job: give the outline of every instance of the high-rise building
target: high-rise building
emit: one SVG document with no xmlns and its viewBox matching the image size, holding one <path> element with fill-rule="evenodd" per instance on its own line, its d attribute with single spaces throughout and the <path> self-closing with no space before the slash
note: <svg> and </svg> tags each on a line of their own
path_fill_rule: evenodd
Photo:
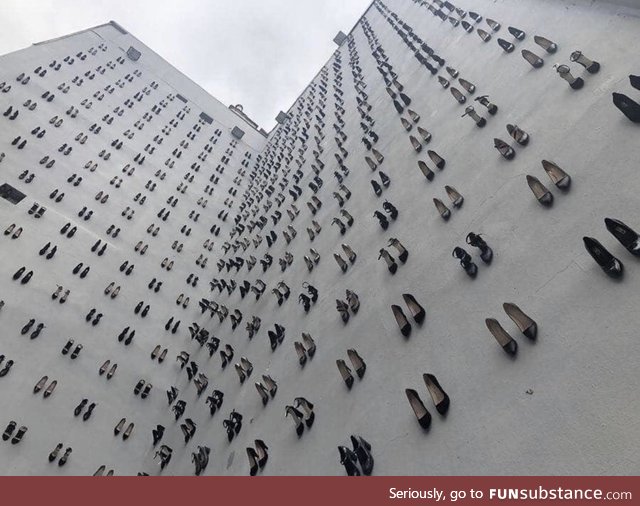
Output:
<svg viewBox="0 0 640 506">
<path fill-rule="evenodd" d="M 335 37 L 335 52 L 268 135 L 238 106 L 225 107 L 114 21 L 0 57 L 0 260 L 0 401 L 1 473 L 41 475 L 230 474 L 627 474 L 638 450 L 635 392 L 638 254 L 638 181 L 633 163 L 639 150 L 633 116 L 640 120 L 640 79 L 631 59 L 639 9 L 628 2 L 455 2 L 407 0 L 375 0 L 350 32 Z"/>
</svg>

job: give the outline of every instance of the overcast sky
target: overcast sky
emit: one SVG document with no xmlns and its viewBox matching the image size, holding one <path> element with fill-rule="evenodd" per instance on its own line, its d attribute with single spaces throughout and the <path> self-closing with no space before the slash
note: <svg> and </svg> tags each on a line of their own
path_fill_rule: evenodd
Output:
<svg viewBox="0 0 640 506">
<path fill-rule="evenodd" d="M 172 0 L 0 0 L 0 17 L 3 21 L 0 33 L 0 55 L 46 40 L 114 20 L 225 104 L 242 103 L 245 112 L 268 132 L 274 124 L 276 112 L 288 109 L 299 94 L 330 56 L 336 47 L 332 40 L 339 29 L 348 32 L 369 4 L 371 0 Z"/>
</svg>

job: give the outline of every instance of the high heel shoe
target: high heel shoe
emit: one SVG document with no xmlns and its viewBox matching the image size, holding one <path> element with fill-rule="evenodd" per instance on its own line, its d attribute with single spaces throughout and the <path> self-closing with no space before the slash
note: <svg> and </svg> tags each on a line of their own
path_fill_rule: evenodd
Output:
<svg viewBox="0 0 640 506">
<path fill-rule="evenodd" d="M 546 207 L 550 207 L 553 203 L 554 198 L 552 193 L 535 177 L 528 174 L 526 177 L 528 185 L 536 198 L 540 204 Z"/>
<path fill-rule="evenodd" d="M 477 274 L 477 266 L 472 260 L 470 255 L 463 249 L 459 247 L 455 247 L 451 255 L 459 260 L 461 265 L 469 277 L 475 278 Z"/>
<path fill-rule="evenodd" d="M 355 261 L 357 257 L 356 253 L 353 250 L 349 245 L 342 243 L 341 246 L 351 264 L 353 264 Z"/>
<path fill-rule="evenodd" d="M 264 467 L 268 459 L 268 448 L 264 441 L 257 438 L 254 442 L 256 449 L 258 460 L 258 464 L 260 468 Z"/>
<path fill-rule="evenodd" d="M 442 415 L 446 414 L 449 408 L 450 403 L 450 399 L 448 395 L 440 385 L 435 376 L 431 374 L 425 373 L 423 375 L 423 379 L 432 399 L 437 411 Z"/>
<path fill-rule="evenodd" d="M 542 67 L 544 63 L 544 60 L 529 50 L 523 49 L 521 52 L 522 57 L 534 68 L 537 69 Z"/>
<path fill-rule="evenodd" d="M 504 158 L 508 160 L 512 160 L 515 156 L 515 151 L 506 143 L 500 139 L 494 137 L 494 146 Z"/>
<path fill-rule="evenodd" d="M 341 317 L 343 322 L 347 323 L 350 317 L 349 308 L 349 306 L 344 301 L 337 299 L 336 300 L 336 308 L 340 314 Z"/>
<path fill-rule="evenodd" d="M 527 145 L 529 141 L 529 134 L 521 129 L 516 125 L 507 124 L 506 128 L 510 136 L 519 144 L 523 146 Z"/>
<path fill-rule="evenodd" d="M 393 246 L 394 247 L 398 250 L 399 254 L 398 259 L 403 263 L 405 263 L 409 255 L 409 253 L 399 240 L 395 238 L 390 238 L 388 244 L 389 246 Z"/>
<path fill-rule="evenodd" d="M 379 255 L 378 259 L 384 259 L 387 265 L 388 270 L 391 274 L 395 274 L 398 268 L 398 266 L 393 257 L 383 248 L 379 250 Z"/>
<path fill-rule="evenodd" d="M 436 198 L 433 198 L 433 200 L 434 204 L 440 215 L 443 220 L 448 221 L 451 215 L 451 212 L 442 201 Z"/>
<path fill-rule="evenodd" d="M 365 440 L 362 437 L 351 435 L 351 440 L 354 452 L 357 456 L 363 473 L 368 476 L 373 472 L 374 460 L 371 451 L 371 445 Z"/>
<path fill-rule="evenodd" d="M 414 320 L 419 324 L 423 322 L 426 315 L 424 308 L 418 303 L 413 295 L 409 294 L 402 294 L 403 299 L 409 310 Z"/>
<path fill-rule="evenodd" d="M 353 376 L 349 367 L 348 367 L 343 359 L 336 360 L 336 364 L 343 380 L 349 389 L 352 387 L 354 380 Z"/>
<path fill-rule="evenodd" d="M 339 446 L 338 448 L 340 456 L 340 463 L 344 466 L 348 476 L 360 476 L 361 473 L 356 464 L 358 460 L 358 458 L 356 454 L 348 448 L 343 446 Z"/>
<path fill-rule="evenodd" d="M 480 257 L 485 264 L 490 264 L 492 260 L 493 256 L 493 251 L 488 245 L 481 237 L 481 234 L 476 234 L 471 232 L 467 235 L 466 240 L 467 244 L 478 248 L 482 251 Z"/>
<path fill-rule="evenodd" d="M 288 404 L 285 408 L 285 416 L 291 416 L 296 426 L 296 432 L 299 437 L 303 434 L 305 426 L 303 422 L 304 415 L 299 410 Z"/>
<path fill-rule="evenodd" d="M 403 312 L 400 306 L 396 305 L 391 305 L 392 311 L 397 324 L 400 329 L 401 333 L 406 337 L 408 337 L 411 331 L 411 326 Z"/>
<path fill-rule="evenodd" d="M 426 430 L 430 427 L 432 418 L 429 412 L 420 398 L 416 390 L 407 388 L 405 391 L 408 400 L 419 423 L 422 428 Z"/>
<path fill-rule="evenodd" d="M 255 476 L 257 473 L 259 468 L 258 461 L 258 456 L 255 450 L 251 447 L 247 447 L 246 452 L 249 460 L 250 468 L 250 476 Z"/>
<path fill-rule="evenodd" d="M 517 343 L 502 327 L 498 321 L 492 318 L 489 318 L 485 320 L 487 328 L 506 353 L 511 356 L 515 356 L 517 352 L 518 347 Z"/>
<path fill-rule="evenodd" d="M 522 333 L 531 340 L 535 340 L 537 335 L 537 326 L 536 322 L 523 312 L 516 304 L 510 303 L 504 303 L 503 308 L 506 313 L 517 326 Z"/>
<path fill-rule="evenodd" d="M 346 296 L 349 307 L 354 314 L 358 312 L 360 305 L 359 298 L 356 293 L 348 289 L 346 291 Z"/>
<path fill-rule="evenodd" d="M 623 94 L 614 92 L 612 94 L 613 104 L 631 121 L 635 123 L 640 123 L 640 104 L 636 102 L 627 96 Z"/>
<path fill-rule="evenodd" d="M 340 268 L 342 272 L 346 272 L 348 267 L 348 265 L 342 257 L 338 254 L 334 253 L 333 255 Z"/>
<path fill-rule="evenodd" d="M 355 349 L 348 349 L 347 354 L 355 370 L 357 375 L 361 380 L 364 375 L 366 370 L 366 364 L 362 358 Z"/>
<path fill-rule="evenodd" d="M 609 218 L 604 219 L 607 230 L 634 256 L 640 256 L 640 239 L 637 233 L 627 225 L 620 220 Z"/>
<path fill-rule="evenodd" d="M 452 203 L 453 207 L 457 208 L 461 207 L 464 201 L 464 197 L 453 187 L 446 185 L 445 190 Z"/>
<path fill-rule="evenodd" d="M 622 277 L 624 269 L 622 262 L 614 256 L 595 239 L 590 237 L 583 237 L 583 240 L 585 247 L 591 256 L 607 275 L 617 279 Z"/>
<path fill-rule="evenodd" d="M 558 188 L 563 191 L 567 191 L 569 189 L 571 182 L 571 177 L 563 170 L 555 164 L 546 160 L 542 160 L 542 165 L 545 171 L 551 180 L 556 186 Z"/>
<path fill-rule="evenodd" d="M 314 405 L 305 398 L 303 397 L 298 397 L 294 399 L 294 406 L 297 408 L 301 406 L 305 414 L 304 422 L 307 428 L 311 428 L 315 419 L 315 414 L 313 411 Z"/>
</svg>

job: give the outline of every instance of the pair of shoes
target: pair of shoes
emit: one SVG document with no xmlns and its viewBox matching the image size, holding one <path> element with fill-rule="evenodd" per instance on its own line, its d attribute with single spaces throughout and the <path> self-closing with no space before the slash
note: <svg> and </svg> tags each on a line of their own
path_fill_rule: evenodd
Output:
<svg viewBox="0 0 640 506">
<path fill-rule="evenodd" d="M 353 264 L 358 256 L 349 245 L 342 243 L 341 246 L 350 263 Z M 342 258 L 340 254 L 334 253 L 334 258 L 338 264 L 342 272 L 346 272 L 348 265 L 344 259 Z M 319 260 L 319 254 L 318 257 Z"/>
<path fill-rule="evenodd" d="M 235 368 L 240 380 L 241 384 L 250 376 L 253 370 L 253 366 L 251 362 L 245 357 L 241 357 L 240 362 L 235 364 Z"/>
<path fill-rule="evenodd" d="M 10 421 L 5 430 L 1 438 L 5 441 L 9 440 L 13 434 L 18 424 L 14 421 Z M 11 440 L 11 444 L 18 444 L 22 439 L 24 435 L 28 429 L 26 426 L 21 426 L 15 434 Z"/>
<path fill-rule="evenodd" d="M 336 299 L 336 307 L 341 316 L 344 323 L 348 322 L 350 315 L 350 309 L 355 315 L 358 311 L 360 306 L 359 298 L 356 293 L 348 289 L 346 291 L 347 303 L 339 299 Z"/>
<path fill-rule="evenodd" d="M 228 442 L 231 442 L 235 436 L 239 433 L 242 427 L 242 420 L 243 416 L 239 413 L 234 410 L 233 409 L 228 418 L 223 421 L 223 426 L 227 431 Z"/>
<path fill-rule="evenodd" d="M 452 186 L 446 185 L 445 190 L 454 208 L 459 209 L 462 205 L 464 201 L 464 197 Z M 441 200 L 437 198 L 433 198 L 434 204 L 442 219 L 446 221 L 450 218 L 451 214 L 450 210 Z"/>
<path fill-rule="evenodd" d="M 59 443 L 49 455 L 49 462 L 53 462 L 57 458 L 60 451 L 63 447 L 63 443 Z M 60 467 L 65 465 L 68 459 L 72 452 L 72 448 L 68 446 L 63 455 L 58 462 L 58 464 Z"/>
<path fill-rule="evenodd" d="M 403 294 L 403 299 L 416 323 L 421 324 L 426 316 L 426 312 L 422 306 L 418 303 L 413 295 L 409 294 Z M 397 305 L 392 305 L 391 307 L 393 314 L 402 334 L 406 337 L 411 333 L 411 325 L 403 312 L 401 307 Z"/>
<path fill-rule="evenodd" d="M 503 308 L 505 312 L 512 320 L 523 334 L 532 341 L 536 339 L 537 335 L 537 323 L 527 315 L 514 303 L 504 303 Z M 517 343 L 501 325 L 495 318 L 488 318 L 485 321 L 487 327 L 496 340 L 507 354 L 511 356 L 515 356 L 517 352 L 518 347 Z"/>
<path fill-rule="evenodd" d="M 14 360 L 8 360 L 4 365 L 4 366 L 0 371 L 0 377 L 3 377 L 7 375 L 11 369 L 14 364 Z M 0 363 L 1 365 L 4 360 L 4 355 L 0 355 Z"/>
<path fill-rule="evenodd" d="M 224 393 L 218 390 L 214 390 L 211 396 L 207 397 L 206 402 L 210 407 L 210 412 L 213 417 L 217 409 L 219 409 L 223 402 Z"/>
<path fill-rule="evenodd" d="M 607 275 L 613 278 L 618 279 L 623 276 L 624 267 L 621 261 L 611 254 L 600 242 L 593 238 L 584 236 L 583 240 L 585 247 L 591 256 Z M 610 218 L 605 218 L 605 224 L 608 231 L 626 248 L 628 252 L 637 257 L 640 257 L 640 239 L 637 233 L 622 221 Z"/>
<path fill-rule="evenodd" d="M 131 343 L 135 335 L 135 329 L 130 331 L 129 333 L 130 327 L 128 326 L 123 329 L 121 333 L 119 334 L 118 339 L 119 342 L 123 342 L 127 346 Z"/>
<path fill-rule="evenodd" d="M 423 379 L 437 411 L 444 416 L 447 412 L 450 404 L 450 400 L 448 394 L 443 389 L 434 375 L 425 373 Z M 408 400 L 421 427 L 426 430 L 430 427 L 432 418 L 416 390 L 407 388 L 405 392 Z"/>
<path fill-rule="evenodd" d="M 80 415 L 89 401 L 85 397 L 80 403 L 74 410 L 74 414 L 76 417 Z M 83 420 L 86 421 L 90 418 L 92 413 L 96 406 L 96 403 L 93 402 L 88 405 L 87 409 L 83 415 Z"/>
<path fill-rule="evenodd" d="M 348 349 L 347 354 L 357 374 L 358 378 L 362 379 L 366 370 L 366 364 L 362 358 L 355 349 Z M 348 367 L 343 359 L 336 360 L 336 364 L 343 380 L 350 390 L 354 382 L 354 378 L 349 367 Z"/>
<path fill-rule="evenodd" d="M 255 441 L 254 439 L 255 449 L 247 446 L 246 450 L 250 466 L 250 476 L 255 476 L 259 470 L 264 467 L 268 459 L 268 448 L 263 440 L 257 439 Z"/>
<path fill-rule="evenodd" d="M 542 160 L 542 166 L 552 182 L 556 185 L 557 188 L 564 192 L 569 190 L 571 183 L 571 177 L 562 169 L 554 163 L 546 160 Z M 529 187 L 540 204 L 546 207 L 550 207 L 553 203 L 554 197 L 552 193 L 535 177 L 528 174 L 526 177 Z"/>
<path fill-rule="evenodd" d="M 4 235 L 7 235 L 12 234 L 11 239 L 17 239 L 21 234 L 24 228 L 20 227 L 16 228 L 16 224 L 12 224 L 4 231 Z"/>
<path fill-rule="evenodd" d="M 144 399 L 148 396 L 152 388 L 152 384 L 150 383 L 144 382 L 146 381 L 142 379 L 138 381 L 138 382 L 134 388 L 134 395 L 137 395 L 141 393 L 141 398 Z"/>
<path fill-rule="evenodd" d="M 105 289 L 104 291 L 105 295 L 109 295 L 110 293 L 110 297 L 113 299 L 119 294 L 121 287 L 119 286 L 115 287 L 115 282 L 111 282 Z"/>
<path fill-rule="evenodd" d="M 301 436 L 304 431 L 304 427 L 311 428 L 315 419 L 315 414 L 313 410 L 314 406 L 313 404 L 303 397 L 299 397 L 294 400 L 295 407 L 288 404 L 285 408 L 285 416 L 291 416 L 296 427 L 296 432 L 298 436 Z M 296 408 L 301 407 L 304 413 Z"/>
<path fill-rule="evenodd" d="M 119 435 L 122 430 L 123 429 L 126 422 L 126 418 L 122 418 L 115 427 L 114 430 L 114 435 Z M 126 429 L 123 434 L 123 440 L 127 440 L 130 436 L 134 428 L 134 424 L 135 423 L 131 422 Z"/>
<path fill-rule="evenodd" d="M 261 397 L 263 405 L 266 405 L 269 399 L 269 397 L 274 398 L 277 391 L 277 383 L 268 375 L 263 375 L 262 377 L 263 383 L 257 382 L 256 381 L 255 385 L 258 392 Z"/>
<path fill-rule="evenodd" d="M 46 253 L 46 259 L 51 259 L 56 254 L 57 250 L 57 246 L 55 244 L 47 254 L 47 252 L 52 243 L 48 242 L 40 249 L 39 253 L 40 257 Z"/>
<path fill-rule="evenodd" d="M 361 473 L 365 475 L 371 475 L 374 464 L 374 459 L 371 453 L 371 445 L 360 436 L 350 435 L 353 450 L 343 446 L 339 446 L 340 463 L 344 466 L 348 476 L 359 476 Z M 357 467 L 359 463 L 360 468 Z"/>
<path fill-rule="evenodd" d="M 107 375 L 107 380 L 111 379 L 115 373 L 118 365 L 119 364 L 115 363 L 113 364 L 108 372 L 107 373 L 107 368 L 108 370 L 110 364 L 110 360 L 106 360 L 100 368 L 98 372 L 102 376 L 106 371 Z"/>
<path fill-rule="evenodd" d="M 278 324 L 274 324 L 275 331 L 268 331 L 268 335 L 270 342 L 271 351 L 275 350 L 278 345 L 281 344 L 285 336 L 285 328 Z"/>
<path fill-rule="evenodd" d="M 15 272 L 12 278 L 12 279 L 17 281 L 18 279 L 22 278 L 21 280 L 21 284 L 25 284 L 29 282 L 33 275 L 33 271 L 31 270 L 25 274 L 23 278 L 23 274 L 26 272 L 26 267 L 23 266 Z"/>
</svg>

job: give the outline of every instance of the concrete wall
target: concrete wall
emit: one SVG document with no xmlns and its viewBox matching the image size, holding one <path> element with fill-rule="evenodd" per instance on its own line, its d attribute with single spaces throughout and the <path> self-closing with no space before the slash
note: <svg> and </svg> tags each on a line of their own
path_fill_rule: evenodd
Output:
<svg viewBox="0 0 640 506">
<path fill-rule="evenodd" d="M 62 239 L 57 230 L 82 203 L 70 192 L 61 205 L 49 203 L 49 186 L 67 187 L 66 177 L 134 121 L 134 114 L 81 153 L 74 142 L 73 163 L 46 172 L 35 164 L 42 155 L 33 139 L 23 153 L 9 145 L 18 124 L 31 113 L 22 110 L 17 121 L 0 120 L 6 156 L 0 167 L 14 185 L 23 163 L 37 168 L 28 199 L 16 207 L 0 202 L 5 221 L 27 225 L 20 240 L 1 239 L 5 337 L 2 352 L 17 361 L 12 373 L 0 381 L 4 425 L 10 418 L 31 427 L 23 443 L 0 452 L 0 468 L 6 474 L 91 474 L 101 463 L 121 474 L 160 473 L 152 453 L 150 430 L 158 422 L 168 427 L 164 442 L 174 448 L 173 460 L 163 474 L 192 474 L 190 452 L 200 443 L 213 448 L 207 474 L 248 474 L 245 447 L 262 438 L 271 450 L 264 474 L 343 474 L 336 447 L 349 444 L 349 434 L 360 434 L 372 443 L 376 474 L 625 474 L 636 471 L 638 442 L 636 381 L 637 263 L 604 228 L 603 217 L 619 218 L 638 230 L 637 129 L 612 106 L 610 92 L 620 91 L 638 99 L 626 76 L 634 72 L 633 44 L 638 32 L 637 9 L 617 5 L 523 0 L 455 4 L 503 23 L 488 43 L 435 17 L 424 7 L 408 0 L 385 2 L 451 65 L 501 108 L 494 118 L 477 106 L 489 122 L 482 130 L 462 116 L 464 108 L 428 74 L 374 7 L 366 15 L 424 126 L 434 137 L 419 155 L 414 151 L 385 90 L 361 27 L 353 29 L 384 162 L 380 167 L 393 181 L 379 200 L 368 183 L 374 175 L 366 165 L 346 44 L 341 47 L 349 175 L 345 182 L 353 194 L 345 206 L 356 221 L 343 237 L 330 222 L 340 209 L 330 194 L 336 190 L 333 130 L 333 61 L 328 62 L 329 87 L 323 145 L 322 208 L 314 217 L 308 212 L 313 142 L 298 158 L 300 118 L 292 118 L 290 134 L 273 132 L 261 159 L 291 145 L 290 182 L 300 160 L 305 175 L 299 215 L 292 224 L 299 235 L 287 246 L 282 235 L 291 201 L 288 191 L 281 222 L 265 227 L 243 235 L 252 239 L 274 229 L 280 238 L 271 249 L 264 242 L 236 255 L 275 258 L 273 267 L 217 273 L 214 252 L 204 273 L 192 264 L 221 205 L 210 198 L 211 216 L 195 228 L 178 262 L 158 295 L 145 289 L 184 222 L 176 210 L 156 240 L 143 232 L 192 162 L 188 157 L 148 199 L 104 258 L 87 251 L 113 218 L 90 198 L 101 187 L 113 194 L 106 207 L 115 213 L 130 203 L 147 176 L 122 187 L 120 203 L 106 182 L 129 160 L 112 158 L 108 172 L 83 175 L 96 218 L 72 240 Z M 199 314 L 193 302 L 209 293 L 206 281 L 212 277 L 265 282 L 268 290 L 256 303 L 253 295 L 211 296 L 245 315 L 262 317 L 260 333 L 249 341 L 244 330 Z M 254 363 L 253 376 L 241 386 L 234 371 L 189 340 L 186 322 L 197 321 Z M 226 397 L 221 411 L 212 417 L 172 358 L 184 348 Z M 626 265 L 625 280 L 613 283 L 596 265 L 582 246 L 582 235 L 595 236 Z M 390 304 L 403 305 L 401 293 L 412 293 L 427 310 L 427 320 L 405 340 L 392 317 Z M 199 431 L 186 447 L 161 391 L 176 384 Z M 164 332 L 163 325 L 191 270 L 201 277 L 176 336 Z M 299 439 L 283 409 L 300 395 L 315 403 L 316 424 Z M 348 392 L 334 363 L 350 348 L 356 348 L 368 365 L 366 375 Z M 514 122 L 531 134 L 531 143 L 508 162 L 493 147 L 493 137 L 509 140 L 505 125 Z M 539 323 L 538 343 L 529 343 L 502 311 L 502 302 L 515 302 Z M 393 277 L 376 256 L 391 236 L 400 239 L 411 255 Z M 484 326 L 488 317 L 496 317 L 521 345 L 516 359 L 506 356 Z M 434 373 L 452 400 L 447 417 L 437 415 L 422 381 L 422 373 Z M 419 428 L 403 389 L 416 388 L 434 418 L 429 434 Z M 553 160 L 573 177 L 573 187 L 566 195 L 555 190 L 542 169 L 541 159 Z M 466 199 L 445 223 L 432 205 L 433 196 L 448 202 L 443 186 L 453 185 Z M 347 287 L 360 295 L 361 310 L 344 326 L 334 306 Z M 525 174 L 537 175 L 556 195 L 552 209 L 541 208 L 526 185 Z M 434 149 L 446 159 L 446 167 L 429 184 L 418 170 L 417 160 L 427 160 L 426 149 Z M 7 78 L 46 62 L 32 47 L 2 69 Z M 488 268 L 464 241 L 468 232 L 482 233 L 496 255 Z M 252 384 L 266 372 L 279 382 L 278 395 L 264 408 Z M 317 341 L 316 356 L 301 368 L 292 343 L 308 331 Z M 63 468 L 49 466 L 45 457 L 59 440 L 75 447 L 71 462 Z M 397 206 L 400 216 L 384 233 L 372 215 L 385 198 Z M 450 252 L 456 246 L 466 247 L 480 268 L 477 279 L 468 278 Z M 305 280 L 320 289 L 320 299 L 307 315 L 295 301 Z M 229 444 L 221 421 L 234 408 L 244 415 L 243 431 Z M 528 33 L 512 54 L 504 54 L 495 41 L 498 36 L 513 40 L 505 30 L 510 24 Z M 44 373 L 61 381 L 50 400 L 31 395 L 31 387 Z M 589 75 L 568 59 L 576 48 L 602 64 L 599 74 Z M 576 92 L 555 74 L 555 63 L 567 63 L 586 83 Z M 73 418 L 72 410 L 83 396 L 100 401 L 89 423 Z M 18 330 L 31 315 L 48 326 L 42 337 L 31 343 Z M 359 256 L 344 275 L 332 258 L 345 241 Z M 238 192 L 251 191 L 276 173 L 262 163 L 255 178 L 248 173 Z M 58 352 L 70 335 L 86 345 L 79 359 L 72 363 Z M 137 423 L 129 442 L 113 438 L 112 428 L 123 415 Z M 36 251 L 48 236 L 65 249 L 52 261 L 41 260 Z M 287 327 L 283 345 L 272 353 L 266 333 L 277 322 Z M 56 282 L 72 286 L 72 296 L 64 307 L 48 299 Z M 119 371 L 109 383 L 95 371 L 106 357 L 117 358 Z M 32 266 L 37 274 L 25 287 L 9 279 L 21 264 Z M 155 390 L 145 402 L 131 392 L 139 376 L 151 380 Z M 291 298 L 279 307 L 270 290 L 282 279 L 291 287 Z M 124 325 L 136 326 L 136 340 L 127 350 L 114 337 Z M 82 316 L 95 305 L 108 315 L 98 327 L 86 327 Z M 162 366 L 148 361 L 154 343 L 165 343 L 171 351 Z M 50 209 L 39 224 L 25 213 L 34 197 Z M 1 97 L 3 108 L 25 100 L 33 83 Z M 535 71 L 518 53 L 525 47 L 544 57 L 545 66 Z M 532 39 L 537 33 L 558 42 L 558 53 L 548 56 Z M 81 259 L 93 265 L 87 280 L 70 277 L 70 269 Z M 112 278 L 123 284 L 123 292 L 113 302 L 100 292 Z M 213 157 L 192 186 L 195 200 L 218 158 Z M 153 301 L 151 314 L 143 321 L 131 309 L 141 299 Z M 313 246 L 323 258 L 310 274 L 302 258 Z M 124 258 L 135 259 L 136 273 L 127 279 L 116 270 Z M 134 254 L 132 247 L 140 238 L 154 245 L 143 258 Z M 312 243 L 305 232 L 313 217 L 323 228 Z M 276 263 L 287 250 L 295 261 L 283 274 Z M 222 245 L 233 218 L 232 212 L 215 246 Z M 59 145 L 50 127 L 42 144 Z M 284 162 L 273 184 L 277 187 L 289 167 Z M 180 214 L 192 209 L 181 195 Z M 215 193 L 222 200 L 228 180 Z M 174 100 L 166 115 L 181 105 Z M 222 139 L 213 152 L 222 154 Z"/>
</svg>

